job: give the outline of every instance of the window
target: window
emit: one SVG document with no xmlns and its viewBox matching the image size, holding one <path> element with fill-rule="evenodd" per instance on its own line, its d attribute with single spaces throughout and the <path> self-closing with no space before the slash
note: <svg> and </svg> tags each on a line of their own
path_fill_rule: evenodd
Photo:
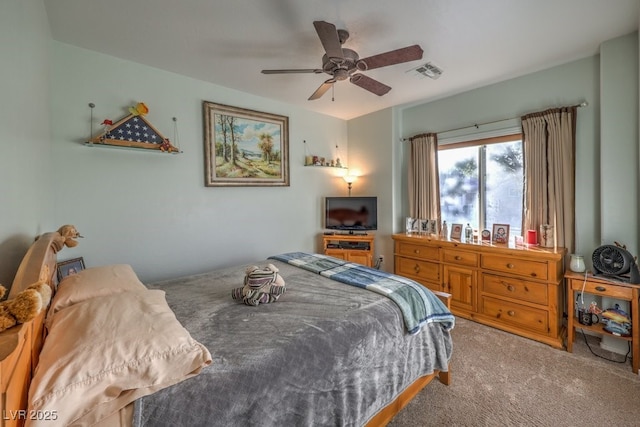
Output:
<svg viewBox="0 0 640 427">
<path fill-rule="evenodd" d="M 449 224 L 458 223 L 465 225 L 469 223 L 475 230 L 490 229 L 493 223 L 510 224 L 510 235 L 521 235 L 523 203 L 523 167 L 522 134 L 506 136 L 444 145 L 439 146 L 438 157 L 442 219 Z"/>
</svg>

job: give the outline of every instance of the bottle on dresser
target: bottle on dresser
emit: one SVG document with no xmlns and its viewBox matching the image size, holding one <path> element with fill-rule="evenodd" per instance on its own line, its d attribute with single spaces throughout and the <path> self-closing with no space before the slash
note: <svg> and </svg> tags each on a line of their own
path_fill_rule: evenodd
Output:
<svg viewBox="0 0 640 427">
<path fill-rule="evenodd" d="M 473 239 L 473 230 L 469 223 L 468 222 L 465 228 L 465 242 L 467 243 L 471 243 Z"/>
</svg>

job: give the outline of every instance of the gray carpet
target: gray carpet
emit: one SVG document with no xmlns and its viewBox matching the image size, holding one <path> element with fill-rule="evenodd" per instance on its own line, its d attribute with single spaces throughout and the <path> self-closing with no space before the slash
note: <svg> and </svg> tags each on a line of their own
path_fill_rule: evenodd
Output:
<svg viewBox="0 0 640 427">
<path fill-rule="evenodd" d="M 446 386 L 435 380 L 419 393 L 390 423 L 388 427 L 451 426 L 586 426 L 591 425 L 640 426 L 640 377 L 632 373 L 630 362 L 622 364 L 607 361 L 591 354 L 581 333 L 577 333 L 573 353 L 555 349 L 543 344 L 457 317 L 453 333 L 454 349 L 451 366 L 451 385 Z M 620 360 L 625 356 L 602 351 L 596 337 L 589 337 L 589 342 L 595 353 Z"/>
</svg>

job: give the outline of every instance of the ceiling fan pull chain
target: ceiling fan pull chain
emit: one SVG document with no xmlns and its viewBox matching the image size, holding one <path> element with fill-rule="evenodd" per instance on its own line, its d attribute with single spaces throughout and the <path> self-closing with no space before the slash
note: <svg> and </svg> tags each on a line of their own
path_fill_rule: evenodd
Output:
<svg viewBox="0 0 640 427">
<path fill-rule="evenodd" d="M 335 101 L 334 96 L 334 91 L 335 83 L 332 83 L 332 102 L 334 102 Z"/>
</svg>

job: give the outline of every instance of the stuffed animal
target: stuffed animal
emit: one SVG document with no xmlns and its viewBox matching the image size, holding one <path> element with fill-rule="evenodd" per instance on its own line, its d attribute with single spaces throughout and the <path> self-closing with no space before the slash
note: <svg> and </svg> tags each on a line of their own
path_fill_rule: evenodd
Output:
<svg viewBox="0 0 640 427">
<path fill-rule="evenodd" d="M 59 228 L 57 232 L 64 238 L 64 245 L 70 248 L 78 245 L 76 238 L 80 238 L 84 237 L 80 235 L 75 226 L 71 225 L 64 225 Z"/>
<path fill-rule="evenodd" d="M 5 301 L 0 302 L 0 332 L 12 327 L 17 324 L 27 322 L 37 316 L 42 310 L 48 306 L 51 299 L 51 288 L 44 281 L 39 281 L 29 287 L 21 292 L 15 297 Z M 7 289 L 0 285 L 0 300 L 4 297 Z"/>
<path fill-rule="evenodd" d="M 285 291 L 285 284 L 284 280 L 278 273 L 278 268 L 271 264 L 262 267 L 252 266 L 247 268 L 243 287 L 232 289 L 232 296 L 234 300 L 240 300 L 247 305 L 255 306 L 266 303 L 275 302 Z"/>
</svg>

